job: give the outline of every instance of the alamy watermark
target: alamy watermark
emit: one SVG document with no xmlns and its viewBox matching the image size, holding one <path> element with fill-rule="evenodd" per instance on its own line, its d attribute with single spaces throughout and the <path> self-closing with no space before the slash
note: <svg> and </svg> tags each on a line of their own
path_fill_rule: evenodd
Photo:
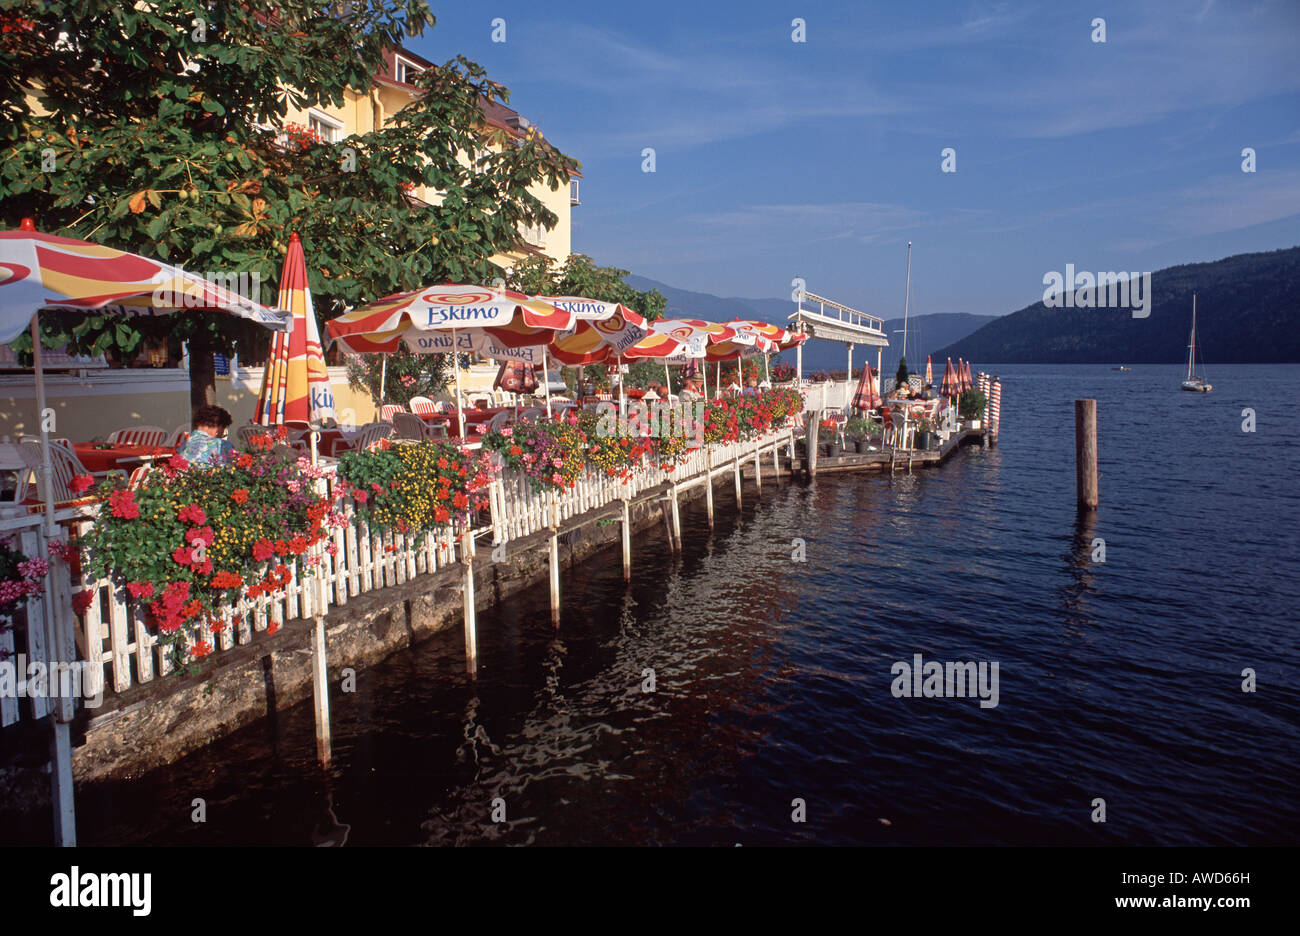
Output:
<svg viewBox="0 0 1300 936">
<path fill-rule="evenodd" d="M 999 662 L 955 662 L 923 661 L 922 654 L 916 653 L 911 664 L 905 661 L 895 662 L 890 669 L 895 678 L 891 686 L 891 694 L 896 698 L 966 698 L 979 696 L 981 708 L 996 708 L 999 701 Z"/>
<path fill-rule="evenodd" d="M 222 272 L 214 271 L 202 275 L 201 279 L 185 279 L 179 288 L 172 288 L 168 285 L 159 286 L 153 293 L 153 301 L 158 307 L 197 308 L 211 306 L 211 298 L 207 293 L 209 284 L 235 294 L 254 303 L 260 303 L 262 273 L 255 271 Z M 180 267 L 182 274 L 185 268 Z"/>
<path fill-rule="evenodd" d="M 1151 292 L 1151 272 L 1099 272 L 1095 275 L 1086 271 L 1076 272 L 1073 263 L 1067 264 L 1064 275 L 1057 271 L 1050 271 L 1043 276 L 1044 291 L 1042 300 L 1046 308 L 1132 308 L 1132 318 L 1147 318 L 1150 314 Z"/>
<path fill-rule="evenodd" d="M 0 660 L 0 697 L 16 699 L 29 698 L 69 698 L 84 697 L 85 708 L 96 709 L 103 703 L 103 681 L 93 679 L 92 664 L 86 661 L 60 662 L 28 661 L 25 654 L 19 653 L 12 659 Z M 96 692 L 91 693 L 92 686 L 97 686 Z"/>
<path fill-rule="evenodd" d="M 625 415 L 620 415 L 619 409 L 614 403 L 602 402 L 597 409 L 598 420 L 595 433 L 602 437 L 664 438 L 679 437 L 693 440 L 697 447 L 704 444 L 705 405 L 703 401 L 676 403 L 665 401 L 653 401 L 647 405 L 643 400 L 627 404 Z"/>
</svg>

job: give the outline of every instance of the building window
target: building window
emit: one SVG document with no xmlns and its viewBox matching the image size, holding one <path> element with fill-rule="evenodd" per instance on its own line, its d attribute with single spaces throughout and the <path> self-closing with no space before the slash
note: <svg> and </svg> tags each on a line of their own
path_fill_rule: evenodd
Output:
<svg viewBox="0 0 1300 936">
<path fill-rule="evenodd" d="M 394 63 L 394 79 L 400 83 L 413 83 L 416 76 L 424 69 L 397 56 Z"/>
<path fill-rule="evenodd" d="M 581 205 L 579 187 L 579 180 L 575 179 L 571 179 L 570 184 L 570 206 Z"/>
<path fill-rule="evenodd" d="M 524 227 L 524 238 L 527 243 L 539 248 L 543 248 L 547 245 L 548 229 L 543 225 L 539 223 L 538 224 L 528 225 Z"/>
<path fill-rule="evenodd" d="M 343 137 L 344 127 L 342 123 L 314 110 L 308 113 L 308 128 L 316 133 L 324 143 L 338 143 Z"/>
</svg>

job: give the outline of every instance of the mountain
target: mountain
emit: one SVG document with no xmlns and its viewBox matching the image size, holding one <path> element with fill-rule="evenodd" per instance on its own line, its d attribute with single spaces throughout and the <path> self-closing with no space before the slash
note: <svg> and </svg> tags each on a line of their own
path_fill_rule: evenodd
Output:
<svg viewBox="0 0 1300 936">
<path fill-rule="evenodd" d="M 667 298 L 665 317 L 692 318 L 719 322 L 737 318 L 755 320 L 786 326 L 795 306 L 791 299 L 772 299 L 723 298 L 710 294 L 676 288 L 641 276 L 627 275 L 625 281 L 638 290 L 656 289 Z M 925 356 L 930 350 L 965 338 L 993 317 L 962 313 L 936 313 L 909 317 L 908 325 L 909 364 L 924 363 Z M 805 375 L 819 370 L 843 370 L 847 363 L 847 350 L 844 344 L 813 339 L 805 345 L 803 359 Z M 883 356 L 885 373 L 893 374 L 901 345 L 902 317 L 885 321 L 885 329 L 892 343 Z M 854 355 L 855 367 L 863 361 L 864 348 L 857 348 Z M 792 350 L 779 358 L 793 363 L 794 354 Z M 873 352 L 870 363 L 876 364 Z"/>
<path fill-rule="evenodd" d="M 935 356 L 994 363 L 1172 363 L 1186 360 L 1194 291 L 1197 296 L 1198 355 L 1210 364 L 1300 362 L 1300 246 L 1268 252 L 1236 255 L 1218 261 L 1169 267 L 1152 273 L 1149 317 L 1135 318 L 1129 308 L 1047 308 L 1041 301 L 1011 314 L 994 319 L 976 331 L 940 349 Z"/>
</svg>

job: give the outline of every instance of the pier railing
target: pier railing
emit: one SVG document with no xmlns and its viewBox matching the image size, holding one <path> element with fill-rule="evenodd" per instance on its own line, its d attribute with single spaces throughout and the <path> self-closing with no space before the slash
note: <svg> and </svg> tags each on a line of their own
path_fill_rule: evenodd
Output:
<svg viewBox="0 0 1300 936">
<path fill-rule="evenodd" d="M 214 656 L 253 643 L 289 621 L 319 616 L 359 595 L 406 583 L 416 577 L 466 560 L 474 554 L 473 540 L 481 539 L 494 545 L 555 529 L 569 519 L 632 499 L 663 486 L 674 494 L 729 470 L 739 476 L 743 463 L 770 456 L 779 467 L 780 452 L 793 444 L 794 430 L 787 427 L 744 442 L 708 446 L 688 452 L 671 470 L 645 460 L 625 481 L 589 467 L 572 488 L 560 493 L 533 491 L 522 473 L 505 471 L 492 484 L 482 525 L 466 531 L 446 528 L 419 535 L 371 529 L 347 510 L 345 524 L 330 531 L 331 550 L 321 543 L 307 555 L 284 561 L 290 572 L 289 583 L 279 591 L 224 608 L 215 624 L 201 626 L 196 643 Z M 76 661 L 82 688 L 79 704 L 102 693 L 107 697 L 172 673 L 172 657 L 147 624 L 144 602 L 131 597 L 122 584 L 94 576 L 79 562 L 70 567 L 52 561 L 46 596 L 35 596 L 16 617 L 15 626 L 0 633 L 0 658 L 24 653 L 29 660 L 52 661 L 61 658 L 49 645 L 43 620 L 45 600 L 57 601 L 55 618 L 65 624 L 75 621 L 71 596 L 78 594 L 84 609 L 75 628 Z M 46 556 L 47 544 L 39 515 L 0 521 L 0 535 L 16 535 L 26 556 Z M 0 726 L 49 714 L 54 703 L 40 694 L 28 700 L 0 696 Z M 97 507 L 58 510 L 55 519 L 74 545 L 94 523 Z M 316 482 L 322 495 L 331 495 L 338 476 L 330 470 Z M 67 581 L 52 581 L 60 573 Z"/>
</svg>

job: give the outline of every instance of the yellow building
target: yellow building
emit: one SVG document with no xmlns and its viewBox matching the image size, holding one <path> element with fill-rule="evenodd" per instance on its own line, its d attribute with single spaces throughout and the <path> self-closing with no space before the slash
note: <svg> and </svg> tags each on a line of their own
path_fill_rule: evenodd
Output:
<svg viewBox="0 0 1300 936">
<path fill-rule="evenodd" d="M 386 51 L 382 69 L 376 74 L 372 87 L 364 91 L 348 89 L 342 106 L 315 106 L 304 109 L 291 107 L 285 122 L 299 125 L 313 132 L 326 142 L 337 143 L 351 135 L 368 133 L 382 126 L 421 92 L 411 81 L 421 71 L 436 66 L 405 48 Z M 550 231 L 540 226 L 522 230 L 518 249 L 493 257 L 493 262 L 505 268 L 531 254 L 543 254 L 562 265 L 571 253 L 571 208 L 579 203 L 580 174 L 574 173 L 567 186 L 551 188 L 543 183 L 534 183 L 529 190 L 559 219 Z M 486 124 L 521 139 L 532 125 L 526 118 L 503 104 L 483 100 L 480 107 Z M 428 204 L 439 204 L 440 194 L 424 187 L 412 194 Z"/>
</svg>

